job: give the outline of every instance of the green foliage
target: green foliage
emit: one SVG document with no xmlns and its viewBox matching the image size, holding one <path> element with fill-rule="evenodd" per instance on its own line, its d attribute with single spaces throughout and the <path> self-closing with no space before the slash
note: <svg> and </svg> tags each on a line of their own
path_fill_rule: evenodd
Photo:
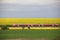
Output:
<svg viewBox="0 0 60 40">
<path fill-rule="evenodd" d="M 8 26 L 3 25 L 1 28 L 3 30 L 8 30 Z"/>
</svg>

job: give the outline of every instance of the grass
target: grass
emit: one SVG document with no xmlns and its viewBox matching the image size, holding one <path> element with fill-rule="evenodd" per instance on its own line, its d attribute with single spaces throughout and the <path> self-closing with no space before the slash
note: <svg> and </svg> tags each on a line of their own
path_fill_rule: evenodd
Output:
<svg viewBox="0 0 60 40">
<path fill-rule="evenodd" d="M 54 39 L 58 37 L 60 37 L 60 30 L 0 30 L 0 39 L 6 39 L 19 38 L 45 38 Z"/>
</svg>

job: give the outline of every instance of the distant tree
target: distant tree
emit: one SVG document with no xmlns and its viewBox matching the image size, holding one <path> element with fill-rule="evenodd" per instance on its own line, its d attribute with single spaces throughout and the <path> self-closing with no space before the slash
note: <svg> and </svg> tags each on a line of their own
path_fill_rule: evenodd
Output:
<svg viewBox="0 0 60 40">
<path fill-rule="evenodd" d="M 8 30 L 9 29 L 8 26 L 4 25 L 0 28 L 3 30 Z"/>
</svg>

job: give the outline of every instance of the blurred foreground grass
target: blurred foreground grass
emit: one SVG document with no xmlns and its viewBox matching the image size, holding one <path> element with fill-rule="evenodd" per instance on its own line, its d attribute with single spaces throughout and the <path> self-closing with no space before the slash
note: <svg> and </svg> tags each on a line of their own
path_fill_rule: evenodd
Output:
<svg viewBox="0 0 60 40">
<path fill-rule="evenodd" d="M 60 30 L 0 30 L 0 39 L 8 39 L 21 38 L 39 38 L 37 39 L 41 38 L 45 38 L 54 39 L 58 39 L 56 38 L 60 37 Z"/>
</svg>

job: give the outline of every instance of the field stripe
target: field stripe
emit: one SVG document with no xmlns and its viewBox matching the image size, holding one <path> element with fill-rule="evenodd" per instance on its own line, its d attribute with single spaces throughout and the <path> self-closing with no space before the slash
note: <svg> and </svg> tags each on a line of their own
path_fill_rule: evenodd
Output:
<svg viewBox="0 0 60 40">
<path fill-rule="evenodd" d="M 45 29 L 49 30 L 54 29 L 59 29 L 59 27 L 30 27 L 31 31 L 32 29 L 35 30 L 45 30 Z M 22 30 L 24 29 L 21 27 L 9 27 L 10 30 Z M 25 29 L 29 30 L 28 29 L 28 27 L 23 28 Z M 0 27 L 0 29 L 1 29 L 1 28 Z"/>
<path fill-rule="evenodd" d="M 40 24 L 53 23 L 60 23 L 60 18 L 0 18 L 0 24 Z"/>
<path fill-rule="evenodd" d="M 42 30 L 49 29 L 49 30 L 52 29 L 59 29 L 59 27 L 30 27 L 30 29 Z M 11 28 L 8 29 L 22 29 L 24 28 L 20 27 L 13 28 L 15 27 Z M 25 27 L 24 29 L 28 29 L 28 27 Z"/>
<path fill-rule="evenodd" d="M 41 29 L 39 30 L 43 29 L 42 30 L 46 29 L 50 29 L 48 30 L 53 29 L 59 29 L 59 27 L 34 27 L 30 29 Z"/>
</svg>

